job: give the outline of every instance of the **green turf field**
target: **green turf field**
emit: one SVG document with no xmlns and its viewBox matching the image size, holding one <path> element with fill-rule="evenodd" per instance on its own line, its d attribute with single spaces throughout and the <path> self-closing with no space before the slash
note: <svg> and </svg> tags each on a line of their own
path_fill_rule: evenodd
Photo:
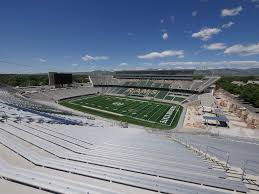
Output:
<svg viewBox="0 0 259 194">
<path fill-rule="evenodd" d="M 173 128 L 177 125 L 182 109 L 182 107 L 178 105 L 166 103 L 145 100 L 141 100 L 133 98 L 115 96 L 99 95 L 94 96 L 87 96 L 75 99 L 71 99 L 59 102 L 63 105 L 74 109 L 104 117 L 115 119 L 121 121 L 135 124 L 154 128 L 169 129 Z"/>
</svg>

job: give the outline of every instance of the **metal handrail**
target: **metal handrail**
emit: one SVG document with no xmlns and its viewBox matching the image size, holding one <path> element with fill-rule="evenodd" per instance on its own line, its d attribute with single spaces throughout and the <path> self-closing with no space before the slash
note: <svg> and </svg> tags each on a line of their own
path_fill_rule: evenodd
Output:
<svg viewBox="0 0 259 194">
<path fill-rule="evenodd" d="M 259 171 L 257 171 L 254 169 L 249 168 L 249 164 L 253 163 L 254 164 L 258 165 L 259 167 L 259 163 L 258 161 L 250 160 L 245 160 L 243 164 L 242 171 L 241 180 L 243 181 L 245 176 L 247 172 L 248 171 L 255 172 L 253 173 L 259 174 Z"/>
<path fill-rule="evenodd" d="M 215 147 L 209 146 L 206 147 L 206 149 L 205 154 L 201 149 L 201 144 L 194 144 L 190 139 L 188 144 L 187 139 L 180 138 L 176 136 L 174 137 L 182 144 L 187 147 L 192 147 L 193 151 L 195 148 L 196 150 L 199 154 L 205 155 L 205 158 L 207 158 L 210 153 L 210 157 L 214 156 L 215 157 L 218 159 L 223 159 L 225 161 L 225 165 L 224 167 L 226 171 L 229 169 L 229 164 L 230 154 L 229 152 Z M 226 156 L 224 158 L 223 156 L 212 151 L 212 150 L 216 150 L 218 151 L 226 154 Z"/>
<path fill-rule="evenodd" d="M 230 156 L 230 153 L 227 151 L 211 146 L 207 146 L 205 155 L 205 159 L 209 153 L 210 154 L 216 156 L 216 158 L 221 159 L 223 159 L 225 162 L 225 167 L 227 171 L 228 168 Z M 214 150 L 218 151 L 225 154 L 226 155 L 225 157 L 219 154 L 212 151 L 211 150 L 211 149 Z"/>
</svg>

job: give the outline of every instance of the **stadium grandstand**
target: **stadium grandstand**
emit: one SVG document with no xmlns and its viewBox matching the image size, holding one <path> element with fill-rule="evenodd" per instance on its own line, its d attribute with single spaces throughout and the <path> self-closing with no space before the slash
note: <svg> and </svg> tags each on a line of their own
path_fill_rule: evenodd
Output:
<svg viewBox="0 0 259 194">
<path fill-rule="evenodd" d="M 0 8 L 1 19 L 0 70 L 0 194 L 259 194 L 259 14 L 259 0 L 162 0 L 55 0 L 2 0 Z"/>
<path fill-rule="evenodd" d="M 140 70 L 134 71 L 118 71 L 113 74 L 103 74 L 101 73 L 93 74 L 90 76 L 92 84 L 95 86 L 105 86 L 139 88 L 154 89 L 176 91 L 181 91 L 189 93 L 201 93 L 214 83 L 220 78 L 218 77 L 206 77 L 201 80 L 193 80 L 193 74 L 194 70 L 152 70 L 148 71 Z"/>
<path fill-rule="evenodd" d="M 61 114 L 57 112 L 48 112 L 33 106 L 34 102 L 19 96 L 19 91 L 11 90 L 1 87 L 0 96 L 1 115 L 0 130 L 0 178 L 0 190 L 6 193 L 15 193 L 15 190 L 21 190 L 27 193 L 105 193 L 109 194 L 116 193 L 204 193 L 208 194 L 239 193 L 248 193 L 256 189 L 256 184 L 251 185 L 248 170 L 244 173 L 231 165 L 239 161 L 241 157 L 235 157 L 228 160 L 223 153 L 219 153 L 213 151 L 213 146 L 219 143 L 215 141 L 211 141 L 206 150 L 206 137 L 197 137 L 202 147 L 190 140 L 190 136 L 178 135 L 163 135 L 156 133 L 151 134 L 144 130 L 134 127 L 129 127 L 126 131 L 119 126 L 112 126 L 102 122 L 98 119 L 94 120 L 76 115 Z M 233 146 L 237 143 L 229 141 L 228 144 Z M 236 155 L 240 148 L 236 148 Z M 217 153 L 219 157 L 215 157 Z"/>
<path fill-rule="evenodd" d="M 201 80 L 194 80 L 193 77 L 194 70 L 151 70 L 147 71 L 141 70 L 137 70 L 133 71 L 117 71 L 113 74 L 109 73 L 95 73 L 90 75 L 90 80 L 94 87 L 102 87 L 102 92 L 107 94 L 124 95 L 129 96 L 144 97 L 148 99 L 156 99 L 168 101 L 173 101 L 177 103 L 186 102 L 191 101 L 196 94 L 202 93 L 205 91 L 219 79 L 219 77 L 206 77 Z"/>
<path fill-rule="evenodd" d="M 189 117 L 188 107 L 194 103 L 203 108 L 203 118 L 213 117 L 214 112 L 224 114 L 219 107 L 211 86 L 219 77 L 193 80 L 193 70 L 169 71 L 132 71 L 108 73 L 90 73 L 91 84 L 79 85 L 75 83 L 62 87 L 56 87 L 52 85 L 23 87 L 17 88 L 4 85 L 0 85 L 0 193 L 14 193 L 18 190 L 27 193 L 114 193 L 180 193 L 222 194 L 227 193 L 255 193 L 259 191 L 258 182 L 258 174 L 257 151 L 258 141 L 231 137 L 216 139 L 212 136 L 199 134 L 177 133 L 184 129 L 184 120 Z M 249 146 L 250 154 L 244 153 Z M 208 123 L 204 122 L 204 126 L 208 127 Z M 140 125 L 148 128 L 143 129 Z"/>
<path fill-rule="evenodd" d="M 198 99 L 198 95 L 209 89 L 209 87 L 219 79 L 219 77 L 211 77 L 200 80 L 194 80 L 193 77 L 194 70 L 152 70 L 150 71 L 137 70 L 133 71 L 99 72 L 93 72 L 89 74 L 90 85 L 79 85 L 74 83 L 70 83 L 71 74 L 54 73 L 52 72 L 49 73 L 49 86 L 27 87 L 18 88 L 20 95 L 28 100 L 36 101 L 37 103 L 52 104 L 58 103 L 70 108 L 80 111 L 114 119 L 120 121 L 149 127 L 168 128 L 172 128 L 176 127 L 183 109 L 182 104 L 189 103 Z M 64 76 L 64 81 L 61 80 Z"/>
</svg>

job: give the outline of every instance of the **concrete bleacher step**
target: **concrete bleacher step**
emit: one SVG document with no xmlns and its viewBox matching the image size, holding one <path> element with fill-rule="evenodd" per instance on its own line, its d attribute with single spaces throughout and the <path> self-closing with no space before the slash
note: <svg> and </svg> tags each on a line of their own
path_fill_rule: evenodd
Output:
<svg viewBox="0 0 259 194">
<path fill-rule="evenodd" d="M 123 171 L 114 169 L 109 169 L 102 167 L 98 167 L 87 164 L 83 164 L 75 162 L 65 160 L 55 159 L 47 159 L 46 157 L 42 157 L 30 151 L 23 146 L 18 143 L 14 144 L 10 138 L 0 138 L 0 140 L 3 144 L 23 157 L 37 165 L 47 167 L 54 169 L 77 174 L 96 178 L 100 179 L 128 185 L 136 187 L 160 192 L 171 193 L 193 193 L 190 191 L 194 191 L 200 193 L 222 193 L 222 192 L 205 189 L 200 189 L 197 187 L 189 185 L 181 185 L 178 181 L 178 183 L 173 182 L 169 180 L 157 177 L 142 175 L 141 176 L 131 172 L 123 173 Z M 230 183 L 229 181 L 228 186 L 237 187 L 238 189 L 238 185 L 234 185 L 234 182 Z M 228 185 L 221 184 L 221 187 L 224 188 Z"/>
<path fill-rule="evenodd" d="M 110 154 L 110 152 L 118 152 L 118 149 L 120 155 L 123 153 L 128 152 L 125 154 L 130 154 L 132 149 L 134 152 L 132 153 L 136 153 L 142 156 L 145 155 L 145 156 L 149 156 L 152 158 L 154 158 L 154 154 L 157 154 L 153 152 L 152 151 L 147 153 L 146 150 L 133 149 L 135 148 L 133 147 L 126 147 L 118 146 L 110 144 L 106 144 L 108 145 L 98 146 L 92 146 L 95 148 L 91 150 L 96 153 L 98 153 L 95 151 L 98 151 L 101 147 L 101 151 L 106 153 Z M 77 138 L 73 138 L 74 141 L 75 139 L 77 143 L 80 143 L 80 146 L 85 147 L 83 146 L 88 146 L 89 142 L 88 141 L 85 145 L 85 141 L 83 141 Z M 169 155 L 161 155 L 160 152 L 161 152 L 160 150 L 156 153 L 159 153 L 158 157 L 161 159 L 163 158 L 167 160 L 173 160 L 175 159 L 172 157 L 163 157 Z M 50 129 L 45 127 L 43 128 L 47 130 L 46 131 L 50 130 L 52 133 L 53 129 Z M 61 137 L 63 137 L 63 135 L 66 137 L 66 135 L 62 134 L 63 133 L 58 132 L 59 135 L 62 135 Z M 194 167 L 193 163 L 188 165 L 185 166 L 187 166 Z M 174 150 L 174 155 L 176 151 L 177 150 Z M 206 165 L 203 165 L 203 167 L 206 167 Z M 182 150 L 178 151 L 180 152 L 181 151 L 182 153 Z M 210 168 L 210 166 L 207 167 Z M 40 125 L 39 127 L 41 128 Z M 172 161 L 174 162 L 176 161 Z M 196 166 L 197 168 L 197 165 Z"/>
<path fill-rule="evenodd" d="M 116 161 L 111 161 L 104 158 L 87 157 L 87 158 L 77 154 L 67 153 L 63 150 L 59 150 L 62 149 L 58 147 L 56 148 L 52 148 L 56 146 L 55 145 L 49 146 L 51 145 L 41 143 L 41 144 L 37 143 L 42 140 L 38 140 L 32 137 L 32 138 L 25 137 L 21 132 L 17 131 L 12 131 L 19 136 L 19 138 L 23 137 L 25 141 L 26 141 L 50 153 L 61 158 L 88 163 L 95 164 L 93 165 L 105 166 L 110 168 L 114 168 L 121 169 L 128 171 L 133 171 L 142 174 L 149 174 L 153 176 L 161 176 L 171 178 L 176 176 L 174 175 L 179 173 L 179 172 L 176 167 L 180 167 L 177 165 L 173 168 L 171 170 L 167 169 L 161 170 L 157 170 L 160 168 L 157 166 L 152 168 L 152 165 L 147 165 L 151 167 L 148 167 L 144 166 L 139 163 L 134 164 L 134 166 L 131 162 L 129 166 L 128 162 L 125 163 Z M 185 178 L 186 177 L 196 174 L 194 170 L 194 172 L 189 172 L 189 170 L 185 171 L 182 169 L 182 174 Z M 210 176 L 214 174 L 212 173 L 204 173 L 203 177 L 204 176 Z M 213 175 L 218 176 L 217 172 Z M 198 174 L 197 174 L 197 176 L 203 176 Z"/>
<path fill-rule="evenodd" d="M 182 173 L 176 171 L 172 174 L 166 171 L 159 170 L 153 170 L 146 167 L 135 167 L 133 168 L 131 164 L 128 164 L 127 169 L 133 169 L 129 171 L 135 172 L 140 174 L 144 174 L 152 176 L 157 176 L 165 178 L 171 180 L 176 180 L 181 181 L 198 184 L 207 185 L 211 187 L 216 187 L 228 189 L 232 189 L 240 191 L 241 190 L 243 191 L 244 189 L 240 183 L 233 181 L 226 181 L 226 180 L 214 177 L 205 176 L 201 174 L 200 175 L 193 173 L 194 174 L 187 173 L 183 171 Z M 109 162 L 108 160 L 104 160 L 100 161 L 92 158 L 91 159 L 83 157 L 77 154 L 67 153 L 64 152 L 59 149 L 55 148 L 54 149 L 55 145 L 51 146 L 47 144 L 46 145 L 41 142 L 43 141 L 38 141 L 37 138 L 27 138 L 28 142 L 33 142 L 34 145 L 36 145 L 41 148 L 50 153 L 52 153 L 58 157 L 70 160 L 75 161 L 92 164 L 102 166 L 108 167 L 112 165 L 113 165 L 113 168 L 119 167 L 119 169 L 123 169 L 123 166 L 120 167 L 121 164 L 118 164 L 114 165 L 114 162 Z M 14 131 L 17 135 L 16 137 L 22 138 L 21 137 L 25 138 L 24 134 L 20 133 L 19 134 L 19 130 Z M 126 164 L 124 164 L 125 168 Z"/>
<path fill-rule="evenodd" d="M 66 193 L 81 194 L 85 193 L 114 194 L 118 193 L 119 192 L 112 191 L 106 188 L 103 188 L 95 186 L 80 182 L 73 181 L 55 176 L 37 172 L 30 170 L 25 169 L 12 166 L 8 164 L 4 161 L 0 160 L 0 177 L 2 177 L 7 180 L 10 181 L 40 189 L 45 191 L 57 193 Z"/>
<path fill-rule="evenodd" d="M 110 149 L 112 150 L 107 149 L 103 146 L 98 146 L 98 150 L 97 147 L 93 146 L 92 147 L 87 144 L 85 144 L 85 142 L 80 141 L 76 141 L 79 139 L 70 139 L 68 140 L 66 139 L 67 137 L 60 133 L 53 135 L 53 133 L 54 132 L 43 129 L 39 129 L 34 127 L 28 126 L 26 124 L 20 125 L 12 124 L 14 128 L 15 127 L 21 128 L 24 130 L 30 133 L 32 133 L 38 135 L 40 134 L 45 137 L 56 138 L 54 139 L 65 141 L 65 143 L 74 144 L 80 147 L 81 148 L 83 148 L 87 149 L 82 151 L 85 152 L 86 150 L 89 152 L 95 152 L 102 151 L 104 148 L 105 150 L 105 152 L 113 152 L 118 151 L 118 153 L 123 155 L 122 151 L 123 152 L 125 152 L 125 148 L 123 149 L 120 149 L 120 147 L 118 147 L 115 149 Z M 170 156 L 164 159 L 177 159 L 175 158 L 182 154 L 180 150 L 174 149 L 174 155 Z M 145 154 L 144 152 L 134 151 L 131 153 L 135 156 L 134 154 Z M 126 153 L 130 155 L 130 151 L 129 148 L 126 148 L 129 151 Z M 29 127 L 27 128 L 23 128 L 23 126 Z M 160 155 L 158 156 L 162 158 L 162 155 Z M 149 153 L 146 154 L 149 155 Z M 175 155 L 176 157 L 173 156 Z M 178 151 L 178 155 L 177 153 Z M 31 129 L 33 130 L 30 130 Z M 37 133 L 38 132 L 40 133 Z M 45 135 L 47 136 L 44 136 Z"/>
<path fill-rule="evenodd" d="M 177 166 L 180 167 L 181 167 L 181 171 L 186 172 L 191 172 L 194 174 L 198 174 L 203 173 L 204 175 L 211 176 L 211 170 L 208 168 L 203 168 L 199 167 L 195 168 L 195 165 L 189 166 L 186 166 L 182 165 L 182 161 L 175 162 L 169 163 L 164 161 L 163 163 L 159 162 L 159 160 L 156 160 L 156 165 L 152 164 L 152 158 L 151 158 L 148 160 L 142 160 L 131 158 L 131 161 L 129 157 L 125 160 L 121 159 L 119 155 L 116 156 L 117 164 L 120 160 L 121 163 L 125 162 L 125 163 L 129 162 L 133 165 L 144 166 L 149 165 L 149 167 L 153 167 L 155 169 L 168 170 L 168 168 L 172 168 Z M 93 153 L 93 154 L 85 152 L 86 156 L 87 157 L 92 156 L 104 159 L 110 160 L 114 159 L 110 157 L 107 157 L 107 155 L 103 155 L 101 152 L 98 156 L 98 153 Z M 220 172 L 214 172 L 213 175 L 216 176 L 224 178 L 224 173 Z M 189 157 L 189 162 L 192 163 L 192 162 L 195 164 L 195 161 L 192 160 L 193 157 Z M 38 134 L 37 137 L 43 138 L 42 135 L 43 134 Z M 74 153 L 80 153 L 80 150 L 78 150 Z M 135 155 L 135 157 L 140 157 L 140 155 Z M 63 149 L 65 147 L 63 143 L 62 145 Z M 203 163 L 198 163 L 197 166 L 202 164 Z M 176 171 L 177 173 L 177 168 L 174 168 Z M 173 159 L 176 160 L 177 156 Z M 57 144 L 55 143 L 55 145 L 59 145 Z M 45 141 L 47 138 L 45 139 L 44 137 Z M 107 152 L 102 152 L 105 153 Z M 171 171 L 170 169 L 169 172 Z"/>
</svg>

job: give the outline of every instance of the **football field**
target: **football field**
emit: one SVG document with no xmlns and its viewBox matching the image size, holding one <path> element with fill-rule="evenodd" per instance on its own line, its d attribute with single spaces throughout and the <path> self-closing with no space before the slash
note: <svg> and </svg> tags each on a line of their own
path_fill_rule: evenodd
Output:
<svg viewBox="0 0 259 194">
<path fill-rule="evenodd" d="M 141 125 L 149 127 L 160 128 L 173 128 L 176 126 L 182 110 L 182 107 L 178 105 L 153 101 L 132 98 L 115 96 L 99 95 L 94 96 L 87 96 L 75 99 L 72 99 L 59 102 L 63 105 L 74 109 L 104 117 L 110 118 L 125 122 Z"/>
</svg>

